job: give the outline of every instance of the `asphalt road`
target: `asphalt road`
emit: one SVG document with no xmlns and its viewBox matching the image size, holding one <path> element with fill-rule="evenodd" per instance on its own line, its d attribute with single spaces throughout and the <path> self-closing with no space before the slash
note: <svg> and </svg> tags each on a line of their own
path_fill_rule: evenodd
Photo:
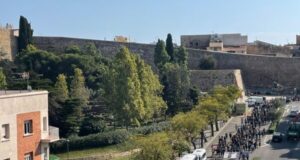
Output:
<svg viewBox="0 0 300 160">
<path fill-rule="evenodd" d="M 263 140 L 262 146 L 254 151 L 251 155 L 251 159 L 256 157 L 262 160 L 300 160 L 300 141 L 287 141 L 285 136 L 284 139 L 281 143 L 275 143 L 271 142 L 272 135 L 267 135 Z M 287 130 L 289 117 L 288 116 L 291 110 L 296 110 L 296 109 L 300 110 L 300 103 L 299 101 L 297 102 L 293 102 L 286 105 L 286 109 L 284 113 L 284 115 L 279 124 L 278 128 L 278 132 L 286 133 Z"/>
</svg>

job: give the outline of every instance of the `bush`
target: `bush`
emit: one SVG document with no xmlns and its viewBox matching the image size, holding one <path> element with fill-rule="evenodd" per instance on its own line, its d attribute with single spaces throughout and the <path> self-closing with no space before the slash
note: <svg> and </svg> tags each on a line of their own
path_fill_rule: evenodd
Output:
<svg viewBox="0 0 300 160">
<path fill-rule="evenodd" d="M 200 61 L 199 68 L 205 70 L 214 69 L 216 64 L 216 60 L 211 56 L 209 56 L 202 58 Z"/>
<path fill-rule="evenodd" d="M 168 122 L 162 122 L 158 123 L 153 123 L 152 125 L 146 126 L 141 127 L 132 129 L 129 131 L 133 134 L 138 134 L 147 135 L 152 133 L 159 132 L 167 130 L 170 126 L 170 123 Z"/>
<path fill-rule="evenodd" d="M 85 117 L 81 125 L 80 132 L 80 136 L 85 136 L 91 134 L 101 133 L 105 131 L 106 127 L 107 127 L 105 122 L 99 117 L 89 116 L 90 117 Z"/>
<path fill-rule="evenodd" d="M 71 137 L 69 140 L 69 150 L 75 150 L 91 148 L 108 146 L 111 145 L 118 144 L 124 142 L 129 139 L 130 135 L 129 131 L 123 130 L 117 130 L 115 131 L 107 132 L 98 134 L 94 134 L 86 136 L 80 137 Z M 53 153 L 57 153 L 66 152 L 67 150 L 67 142 L 62 140 L 51 144 L 50 146 Z"/>
</svg>

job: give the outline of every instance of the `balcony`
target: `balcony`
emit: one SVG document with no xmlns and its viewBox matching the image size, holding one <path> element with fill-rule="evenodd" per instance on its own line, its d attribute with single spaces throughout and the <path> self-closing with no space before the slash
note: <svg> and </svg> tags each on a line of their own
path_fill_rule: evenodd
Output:
<svg viewBox="0 0 300 160">
<path fill-rule="evenodd" d="M 51 143 L 59 140 L 60 139 L 59 136 L 59 128 L 51 126 L 49 126 L 49 135 L 46 137 L 41 139 L 41 142 L 44 143 Z"/>
</svg>

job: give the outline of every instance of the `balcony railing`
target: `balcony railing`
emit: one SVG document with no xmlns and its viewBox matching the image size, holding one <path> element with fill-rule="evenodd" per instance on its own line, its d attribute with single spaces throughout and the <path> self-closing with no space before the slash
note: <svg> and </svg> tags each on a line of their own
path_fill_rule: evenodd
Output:
<svg viewBox="0 0 300 160">
<path fill-rule="evenodd" d="M 42 142 L 47 143 L 51 143 L 59 140 L 60 139 L 59 136 L 59 128 L 51 126 L 49 126 L 49 135 L 41 140 Z"/>
</svg>

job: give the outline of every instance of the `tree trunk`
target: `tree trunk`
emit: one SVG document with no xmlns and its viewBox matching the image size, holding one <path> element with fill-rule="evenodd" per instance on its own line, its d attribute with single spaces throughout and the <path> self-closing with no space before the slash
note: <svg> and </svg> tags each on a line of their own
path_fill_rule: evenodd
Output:
<svg viewBox="0 0 300 160">
<path fill-rule="evenodd" d="M 194 151 L 196 149 L 196 145 L 193 139 L 191 139 L 191 142 L 194 148 Z"/>
<path fill-rule="evenodd" d="M 215 119 L 216 131 L 219 131 L 219 128 L 217 116 Z"/>
<path fill-rule="evenodd" d="M 214 131 L 213 122 L 210 122 L 211 132 L 211 136 L 214 136 Z"/>
</svg>

